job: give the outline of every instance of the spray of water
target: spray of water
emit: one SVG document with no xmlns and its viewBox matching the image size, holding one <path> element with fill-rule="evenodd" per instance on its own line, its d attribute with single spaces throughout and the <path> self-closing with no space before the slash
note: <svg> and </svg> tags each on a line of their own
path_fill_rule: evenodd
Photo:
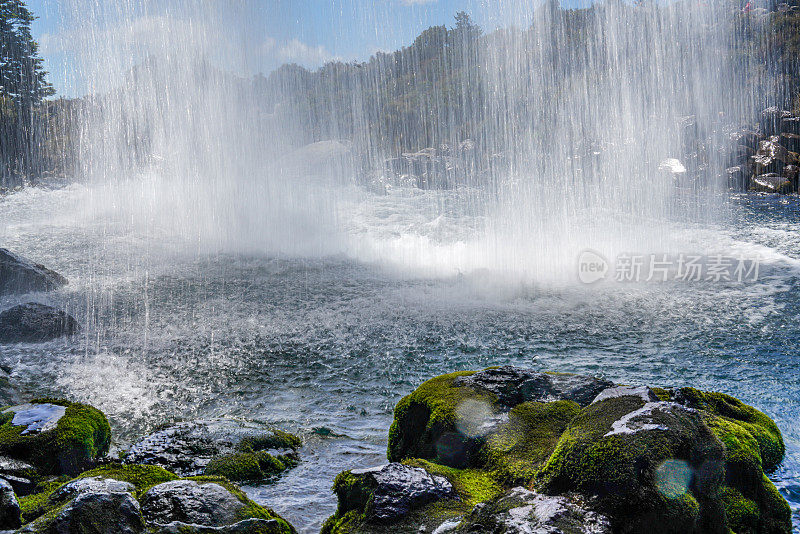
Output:
<svg viewBox="0 0 800 534">
<path fill-rule="evenodd" d="M 84 180 L 91 184 L 88 211 L 127 231 L 180 238 L 196 250 L 315 256 L 343 253 L 354 258 L 445 275 L 484 269 L 548 281 L 568 275 L 581 250 L 590 248 L 610 257 L 620 252 L 660 252 L 674 247 L 675 226 L 712 221 L 720 209 L 715 199 L 724 160 L 716 148 L 726 126 L 748 120 L 742 65 L 730 60 L 734 5 L 727 2 L 600 2 L 590 9 L 566 11 L 551 3 L 490 0 L 483 8 L 496 26 L 479 35 L 469 25 L 461 33 L 433 28 L 400 54 L 378 54 L 362 65 L 330 64 L 317 73 L 287 67 L 266 78 L 252 75 L 253 45 L 236 39 L 263 4 L 224 5 L 219 3 L 129 1 L 116 3 L 76 1 L 66 16 L 73 31 L 66 38 L 80 64 L 75 74 L 88 80 L 89 99 L 80 132 Z M 343 6 L 378 32 L 391 29 L 381 8 Z M 414 176 L 396 176 L 387 161 L 429 161 L 429 169 Z M 397 112 L 401 81 L 415 87 L 403 112 Z M 445 86 L 436 76 L 457 78 Z"/>
</svg>

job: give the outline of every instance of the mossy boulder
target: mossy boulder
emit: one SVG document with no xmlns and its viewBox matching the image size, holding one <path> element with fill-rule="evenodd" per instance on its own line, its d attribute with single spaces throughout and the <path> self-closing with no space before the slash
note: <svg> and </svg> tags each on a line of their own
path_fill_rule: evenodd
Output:
<svg viewBox="0 0 800 534">
<path fill-rule="evenodd" d="M 0 455 L 28 462 L 36 468 L 40 474 L 75 475 L 90 467 L 108 452 L 111 439 L 111 430 L 108 421 L 102 412 L 88 405 L 59 399 L 39 399 L 27 404 L 9 407 L 0 412 Z"/>
<path fill-rule="evenodd" d="M 297 465 L 299 458 L 297 451 L 303 443 L 298 437 L 265 424 L 227 418 L 180 423 L 160 430 L 137 442 L 126 454 L 124 460 L 129 463 L 157 465 L 175 472 L 182 476 L 196 476 L 200 475 L 221 476 L 236 481 L 254 481 L 268 478 Z"/>
<path fill-rule="evenodd" d="M 790 508 L 765 475 L 782 461 L 785 449 L 779 429 L 768 416 L 730 396 L 688 388 L 658 388 L 617 386 L 601 380 L 573 375 L 551 375 L 513 368 L 495 368 L 477 372 L 458 372 L 430 379 L 398 403 L 389 436 L 388 459 L 426 469 L 427 473 L 446 476 L 459 497 L 426 505 L 388 526 L 369 521 L 364 512 L 368 506 L 350 508 L 342 502 L 369 502 L 370 491 L 363 492 L 361 500 L 352 498 L 359 486 L 349 474 L 340 475 L 335 486 L 341 509 L 325 523 L 325 533 L 428 532 L 449 521 L 448 529 L 478 533 L 487 513 L 499 520 L 500 509 L 515 499 L 503 499 L 503 494 L 518 485 L 537 494 L 559 496 L 585 507 L 580 509 L 607 518 L 612 532 L 693 533 L 787 533 L 791 531 Z M 455 481 L 471 479 L 485 481 L 486 492 L 467 491 Z M 534 514 L 522 523 L 534 529 L 543 518 Z M 485 531 L 512 532 L 494 526 Z M 569 377 L 563 382 L 547 377 Z"/>
<path fill-rule="evenodd" d="M 66 511 L 73 529 L 63 532 L 140 532 L 135 529 L 123 530 L 131 525 L 137 525 L 136 514 L 141 520 L 142 528 L 149 532 L 205 533 L 210 532 L 237 534 L 290 534 L 296 531 L 274 512 L 253 502 L 236 486 L 226 479 L 217 477 L 199 477 L 180 479 L 177 475 L 157 466 L 110 464 L 83 473 L 69 481 L 54 481 L 43 486 L 41 492 L 19 499 L 26 532 L 45 533 L 62 531 L 52 529 L 63 524 Z M 87 495 L 94 496 L 86 510 L 99 509 L 98 516 L 111 525 L 121 525 L 119 530 L 97 530 L 89 517 L 75 508 L 75 503 Z M 112 502 L 125 513 L 120 517 L 104 513 Z M 137 514 L 127 513 L 135 508 Z"/>
<path fill-rule="evenodd" d="M 526 369 L 508 366 L 475 372 L 457 372 L 437 377 L 426 382 L 397 404 L 389 434 L 388 457 L 390 461 L 401 461 L 407 458 L 423 458 L 454 467 L 472 467 L 481 465 L 487 460 L 483 450 L 487 437 L 508 421 L 510 410 L 523 403 L 545 403 L 555 401 L 569 401 L 579 406 L 586 405 L 601 391 L 614 384 L 601 379 L 570 374 L 541 373 Z M 515 424 L 523 422 L 526 409 L 521 409 L 513 416 Z"/>
</svg>

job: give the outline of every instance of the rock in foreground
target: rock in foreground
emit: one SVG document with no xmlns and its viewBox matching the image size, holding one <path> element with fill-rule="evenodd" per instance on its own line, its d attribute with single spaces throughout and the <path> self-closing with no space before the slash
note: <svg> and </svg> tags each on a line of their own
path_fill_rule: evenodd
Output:
<svg viewBox="0 0 800 534">
<path fill-rule="evenodd" d="M 788 534 L 791 530 L 790 508 L 764 473 L 776 468 L 784 456 L 784 442 L 776 425 L 768 416 L 728 395 L 685 388 L 672 389 L 620 386 L 586 376 L 544 374 L 512 367 L 448 374 L 429 380 L 398 403 L 389 436 L 388 459 L 444 477 L 453 487 L 455 498 L 432 500 L 387 520 L 368 513 L 378 500 L 375 485 L 364 484 L 364 473 L 343 472 L 333 485 L 340 504 L 336 514 L 326 522 L 324 531 L 331 534 L 399 532 L 518 533 L 542 532 L 572 534 L 606 533 L 762 533 Z M 395 502 L 402 502 L 403 490 L 392 495 Z"/>
<path fill-rule="evenodd" d="M 67 284 L 67 280 L 59 274 L 41 265 L 29 261 L 3 248 L 0 248 L 0 295 L 6 295 L 24 293 L 35 291 L 50 291 Z"/>
<path fill-rule="evenodd" d="M 108 421 L 100 411 L 88 405 L 55 399 L 46 399 L 7 408 L 0 413 L 0 454 L 11 459 L 29 463 L 42 475 L 59 474 L 75 475 L 94 464 L 96 460 L 106 455 L 110 446 L 111 432 Z"/>
<path fill-rule="evenodd" d="M 125 462 L 132 463 L 157 465 L 175 472 L 182 476 L 208 475 L 225 477 L 231 480 L 244 481 L 260 480 L 294 466 L 298 462 L 297 450 L 302 443 L 298 437 L 263 424 L 231 419 L 215 419 L 181 423 L 153 433 L 131 447 L 125 456 Z"/>
<path fill-rule="evenodd" d="M 38 303 L 28 303 L 14 307 L 0 313 L 0 343 L 33 343 L 46 341 L 77 333 L 80 328 L 76 320 L 71 316 L 63 311 Z"/>
</svg>

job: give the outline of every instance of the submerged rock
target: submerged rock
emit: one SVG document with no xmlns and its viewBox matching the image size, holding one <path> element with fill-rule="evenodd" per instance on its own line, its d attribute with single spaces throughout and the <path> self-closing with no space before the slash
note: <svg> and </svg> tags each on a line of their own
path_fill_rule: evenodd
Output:
<svg viewBox="0 0 800 534">
<path fill-rule="evenodd" d="M 258 480 L 280 472 L 298 463 L 297 450 L 301 445 L 300 439 L 293 435 L 263 424 L 231 419 L 216 419 L 181 423 L 153 433 L 131 447 L 124 457 L 124 462 L 157 465 L 175 472 L 182 476 L 206 475 L 223 476 L 231 480 Z"/>
<path fill-rule="evenodd" d="M 0 295 L 5 295 L 23 293 L 34 291 L 50 291 L 67 284 L 67 280 L 59 274 L 39 264 L 31 262 L 3 248 L 0 248 Z"/>
<path fill-rule="evenodd" d="M 470 534 L 500 533 L 505 534 L 529 534 L 533 533 L 552 534 L 612 534 L 611 524 L 606 517 L 587 509 L 583 504 L 567 497 L 543 495 L 517 486 L 505 494 L 489 502 L 480 504 L 460 523 L 447 532 Z"/>
<path fill-rule="evenodd" d="M 39 303 L 29 303 L 13 307 L 0 313 L 0 343 L 17 343 L 26 342 L 31 343 L 47 341 L 60 337 L 77 333 L 80 328 L 76 320 L 71 316 L 63 311 Z"/>
<path fill-rule="evenodd" d="M 21 398 L 16 388 L 11 384 L 9 374 L 4 370 L 0 368 L 0 406 L 6 406 L 16 404 L 20 402 Z"/>
<path fill-rule="evenodd" d="M 88 405 L 55 399 L 48 399 L 10 407 L 0 413 L 0 455 L 30 463 L 41 474 L 62 474 L 75 475 L 89 467 L 108 452 L 111 436 L 110 426 L 103 413 Z"/>
</svg>

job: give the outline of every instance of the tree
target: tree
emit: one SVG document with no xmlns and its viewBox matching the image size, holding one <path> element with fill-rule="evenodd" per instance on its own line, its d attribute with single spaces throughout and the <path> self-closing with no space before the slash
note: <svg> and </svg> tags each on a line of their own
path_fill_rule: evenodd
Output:
<svg viewBox="0 0 800 534">
<path fill-rule="evenodd" d="M 35 18 L 22 0 L 0 0 L 0 97 L 2 104 L 0 111 L 0 155 L 2 166 L 0 173 L 0 183 L 13 185 L 20 180 L 20 176 L 30 176 L 37 171 L 39 158 L 35 152 L 38 136 L 41 129 L 36 113 L 45 98 L 54 94 L 54 89 L 47 81 L 37 45 L 31 34 L 31 24 Z"/>
</svg>

